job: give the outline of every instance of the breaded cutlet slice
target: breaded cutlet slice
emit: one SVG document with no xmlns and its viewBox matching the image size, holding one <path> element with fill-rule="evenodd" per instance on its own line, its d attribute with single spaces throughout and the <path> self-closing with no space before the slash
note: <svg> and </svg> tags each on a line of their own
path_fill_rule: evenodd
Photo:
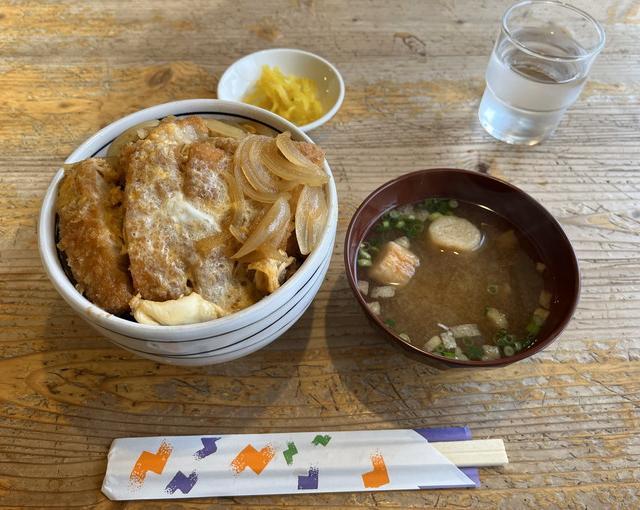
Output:
<svg viewBox="0 0 640 510">
<path fill-rule="evenodd" d="M 124 164 L 126 179 L 124 232 L 134 286 L 144 299 L 158 301 L 174 299 L 190 293 L 189 281 L 190 277 L 185 259 L 190 248 L 185 238 L 210 235 L 220 230 L 217 219 L 196 207 L 186 198 L 183 190 L 184 180 L 180 167 L 185 149 L 192 143 L 209 137 L 209 129 L 199 116 L 180 119 L 171 118 L 163 120 L 157 127 L 151 129 L 146 138 L 127 148 Z"/>
<path fill-rule="evenodd" d="M 262 296 L 246 272 L 238 271 L 236 261 L 230 257 L 241 246 L 228 233 L 232 205 L 228 191 L 227 179 L 232 179 L 233 157 L 238 145 L 237 140 L 217 137 L 192 144 L 189 149 L 187 158 L 182 165 L 185 197 L 195 206 L 210 213 L 221 219 L 221 232 L 210 237 L 200 237 L 194 244 L 193 239 L 185 238 L 185 242 L 190 244 L 191 249 L 185 250 L 186 256 L 184 260 L 188 268 L 193 289 L 205 298 L 219 306 L 228 314 L 247 307 L 259 300 Z M 245 199 L 244 222 L 251 223 L 267 207 L 250 199 Z"/>
<path fill-rule="evenodd" d="M 92 302 L 106 311 L 116 314 L 129 312 L 129 301 L 133 296 L 133 288 L 128 269 L 128 260 L 123 250 L 122 229 L 122 192 L 116 185 L 117 173 L 104 159 L 92 158 L 66 167 L 64 176 L 60 185 L 56 204 L 56 208 L 59 219 L 59 239 L 58 248 L 66 254 L 68 266 L 77 282 L 77 287 Z"/>
<path fill-rule="evenodd" d="M 233 156 L 237 147 L 237 140 L 217 137 L 202 139 L 181 147 L 177 171 L 171 174 L 173 188 L 168 192 L 166 169 L 156 168 L 156 179 L 163 183 L 163 188 L 158 187 L 149 168 L 144 169 L 149 179 L 144 186 L 144 193 L 139 192 L 143 198 L 134 198 L 131 184 L 141 171 L 129 165 L 127 189 L 127 239 L 135 238 L 133 229 L 145 221 L 144 246 L 134 256 L 129 243 L 132 271 L 136 289 L 144 298 L 159 301 L 174 299 L 195 291 L 224 310 L 225 314 L 247 307 L 262 297 L 250 279 L 236 271 L 236 263 L 230 257 L 239 247 L 227 231 L 232 207 L 227 183 L 232 174 Z M 245 213 L 249 221 L 263 210 L 265 205 L 246 200 Z M 141 187 L 143 181 L 137 181 L 136 186 Z"/>
</svg>

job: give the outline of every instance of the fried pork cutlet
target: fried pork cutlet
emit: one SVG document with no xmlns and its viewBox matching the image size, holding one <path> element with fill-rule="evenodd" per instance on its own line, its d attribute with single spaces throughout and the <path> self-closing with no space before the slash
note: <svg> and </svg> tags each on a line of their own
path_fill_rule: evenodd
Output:
<svg viewBox="0 0 640 510">
<path fill-rule="evenodd" d="M 67 167 L 60 185 L 56 206 L 59 219 L 59 249 L 65 253 L 68 265 L 77 283 L 77 287 L 96 305 L 111 313 L 120 314 L 129 312 L 129 302 L 133 295 L 132 283 L 128 270 L 128 260 L 123 250 L 122 229 L 122 191 L 116 186 L 117 174 L 105 160 L 98 158 L 91 158 Z"/>
<path fill-rule="evenodd" d="M 130 260 L 130 269 L 135 288 L 144 299 L 159 301 L 174 299 L 190 292 L 188 283 L 189 277 L 184 260 L 188 246 L 184 241 L 184 236 L 205 235 L 219 231 L 219 222 L 216 218 L 198 209 L 185 199 L 183 188 L 183 177 L 180 167 L 183 146 L 207 138 L 210 132 L 203 120 L 196 116 L 183 119 L 166 119 L 150 131 L 146 139 L 136 142 L 134 149 L 127 150 L 128 157 L 124 163 L 126 179 L 125 192 L 125 240 Z"/>
<path fill-rule="evenodd" d="M 231 204 L 225 177 L 230 175 L 237 141 L 224 138 L 208 138 L 208 130 L 202 119 L 194 117 L 180 120 L 166 120 L 150 132 L 146 139 L 138 142 L 125 163 L 126 170 L 125 203 L 125 235 L 131 264 L 130 268 L 136 290 L 145 300 L 162 301 L 178 298 L 194 290 L 229 313 L 250 305 L 262 297 L 250 280 L 235 272 L 235 263 L 230 259 L 234 246 L 227 229 L 231 212 Z M 256 213 L 264 206 L 256 204 Z"/>
</svg>

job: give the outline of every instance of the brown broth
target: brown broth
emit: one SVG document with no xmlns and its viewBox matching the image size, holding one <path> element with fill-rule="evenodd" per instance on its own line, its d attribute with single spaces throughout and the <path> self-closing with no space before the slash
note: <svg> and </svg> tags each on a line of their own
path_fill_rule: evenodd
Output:
<svg viewBox="0 0 640 510">
<path fill-rule="evenodd" d="M 390 298 L 365 298 L 368 302 L 379 301 L 382 320 L 394 331 L 408 336 L 410 342 L 420 348 L 433 336 L 443 333 L 444 329 L 439 324 L 449 327 L 464 324 L 477 324 L 482 338 L 466 339 L 464 346 L 459 338 L 457 344 L 464 349 L 472 343 L 480 347 L 484 344 L 493 345 L 499 329 L 486 317 L 486 307 L 493 307 L 506 314 L 508 321 L 507 332 L 519 341 L 516 350 L 535 340 L 527 328 L 539 303 L 539 297 L 546 284 L 541 269 L 535 265 L 541 262 L 532 243 L 518 234 L 513 225 L 496 213 L 478 205 L 460 201 L 451 213 L 468 220 L 481 230 L 483 238 L 481 246 L 474 251 L 457 253 L 440 249 L 429 238 L 427 231 L 430 220 L 425 221 L 423 230 L 410 240 L 410 250 L 420 258 L 420 265 L 407 285 L 403 287 L 395 287 L 395 296 Z M 365 238 L 365 242 L 381 245 L 405 234 L 392 226 L 398 221 L 385 216 L 391 223 L 391 230 L 377 233 L 375 225 Z M 359 280 L 369 281 L 369 293 L 380 285 L 369 279 L 366 267 L 358 267 Z M 425 212 L 418 209 L 401 208 L 401 218 L 409 214 L 425 217 Z M 504 356 L 502 348 L 499 355 Z"/>
</svg>

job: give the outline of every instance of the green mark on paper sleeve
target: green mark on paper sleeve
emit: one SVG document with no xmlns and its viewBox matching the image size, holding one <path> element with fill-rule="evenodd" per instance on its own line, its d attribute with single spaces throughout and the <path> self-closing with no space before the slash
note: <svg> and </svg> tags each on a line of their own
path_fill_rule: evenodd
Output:
<svg viewBox="0 0 640 510">
<path fill-rule="evenodd" d="M 290 465 L 293 463 L 293 456 L 298 453 L 298 451 L 294 443 L 292 442 L 288 442 L 287 445 L 288 448 L 283 453 L 284 456 L 287 464 Z"/>
<path fill-rule="evenodd" d="M 321 444 L 322 446 L 326 446 L 329 442 L 331 438 L 331 436 L 327 435 L 316 435 L 312 442 L 312 444 L 317 445 Z"/>
</svg>

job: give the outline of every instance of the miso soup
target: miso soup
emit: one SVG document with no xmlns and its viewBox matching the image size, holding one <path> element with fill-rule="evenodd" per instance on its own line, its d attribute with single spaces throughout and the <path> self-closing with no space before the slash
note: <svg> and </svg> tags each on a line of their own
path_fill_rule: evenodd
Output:
<svg viewBox="0 0 640 510">
<path fill-rule="evenodd" d="M 415 346 L 443 357 L 464 360 L 487 360 L 511 356 L 531 346 L 535 341 L 548 315 L 552 300 L 552 290 L 545 277 L 545 267 L 530 241 L 518 233 L 512 224 L 495 212 L 473 203 L 443 198 L 432 198 L 419 203 L 390 210 L 379 219 L 367 234 L 359 249 L 357 263 L 359 289 L 372 311 L 377 314 L 391 330 Z"/>
</svg>

